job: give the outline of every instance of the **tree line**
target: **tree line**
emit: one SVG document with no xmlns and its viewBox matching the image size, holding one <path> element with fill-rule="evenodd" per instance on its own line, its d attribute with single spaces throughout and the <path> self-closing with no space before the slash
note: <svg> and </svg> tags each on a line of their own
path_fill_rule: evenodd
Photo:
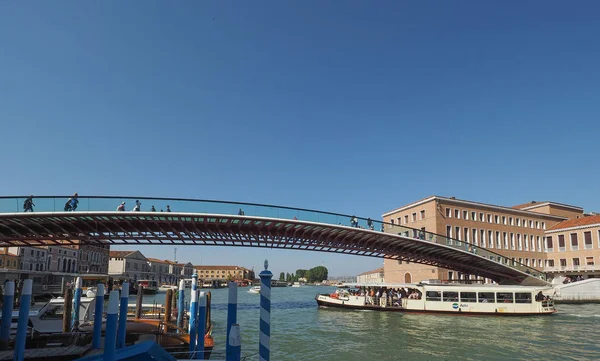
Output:
<svg viewBox="0 0 600 361">
<path fill-rule="evenodd" d="M 297 282 L 301 278 L 305 278 L 307 282 L 311 283 L 320 282 L 328 279 L 328 271 L 326 267 L 322 266 L 318 266 L 307 270 L 301 269 L 296 270 L 295 274 L 281 272 L 279 276 L 279 281 L 284 282 Z"/>
</svg>

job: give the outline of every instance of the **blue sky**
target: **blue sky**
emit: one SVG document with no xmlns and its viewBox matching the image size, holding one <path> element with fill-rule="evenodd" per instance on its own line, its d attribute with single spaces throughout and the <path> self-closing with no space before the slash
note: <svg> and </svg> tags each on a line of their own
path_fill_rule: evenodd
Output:
<svg viewBox="0 0 600 361">
<path fill-rule="evenodd" d="M 533 200 L 549 200 L 582 206 L 588 211 L 600 211 L 598 157 L 600 60 L 600 3 L 592 1 L 572 3 L 553 1 L 381 1 L 368 4 L 362 1 L 242 2 L 203 1 L 170 3 L 161 1 L 123 2 L 30 1 L 0 3 L 0 126 L 1 193 L 5 195 L 39 194 L 71 194 L 160 196 L 218 199 L 287 205 L 380 218 L 385 211 L 433 194 L 509 206 Z M 267 257 L 275 273 L 326 264 L 333 275 L 351 275 L 380 266 L 382 260 L 308 252 L 190 247 L 178 251 L 178 259 L 207 264 L 237 264 L 258 268 Z M 171 249 L 143 248 L 142 253 L 155 257 L 171 256 Z"/>
</svg>

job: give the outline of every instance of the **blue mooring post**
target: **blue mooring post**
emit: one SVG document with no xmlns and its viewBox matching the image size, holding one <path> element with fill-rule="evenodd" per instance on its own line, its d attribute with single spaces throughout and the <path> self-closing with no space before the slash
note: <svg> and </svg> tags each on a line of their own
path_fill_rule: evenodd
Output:
<svg viewBox="0 0 600 361">
<path fill-rule="evenodd" d="M 195 272 L 192 276 L 191 301 L 190 304 L 189 325 L 190 345 L 190 358 L 196 358 L 197 334 L 197 297 L 198 299 L 197 284 L 198 276 Z"/>
<path fill-rule="evenodd" d="M 79 325 L 80 313 L 81 298 L 82 292 L 82 280 L 80 276 L 76 278 L 73 300 L 73 306 L 71 324 L 71 331 L 74 332 Z"/>
<path fill-rule="evenodd" d="M 102 320 L 103 316 L 104 296 L 104 284 L 97 284 L 97 289 L 95 299 L 94 323 L 93 328 L 93 336 L 92 345 L 93 349 L 101 349 Z"/>
<path fill-rule="evenodd" d="M 227 338 L 228 338 L 228 343 L 227 347 L 232 349 L 233 358 L 230 360 L 237 361 L 241 361 L 241 337 L 239 324 L 233 324 Z"/>
<path fill-rule="evenodd" d="M 237 361 L 241 358 L 236 357 L 237 353 L 237 347 L 232 346 L 230 342 L 230 337 L 231 329 L 233 324 L 237 324 L 237 283 L 232 281 L 229 284 L 228 306 L 226 336 L 226 361 Z"/>
<path fill-rule="evenodd" d="M 117 326 L 119 306 L 119 291 L 110 291 L 108 306 L 107 309 L 107 315 L 105 331 L 105 337 L 104 348 L 103 361 L 114 361 L 116 352 Z"/>
<path fill-rule="evenodd" d="M 129 282 L 124 282 L 121 287 L 119 316 L 117 336 L 117 348 L 121 348 L 125 347 L 126 334 L 127 316 L 128 303 L 129 291 Z"/>
<path fill-rule="evenodd" d="M 199 359 L 205 359 L 204 354 L 204 350 L 205 352 L 204 346 L 205 338 L 204 338 L 206 331 L 206 307 L 207 301 L 205 292 L 200 292 L 198 305 L 199 303 L 198 322 L 198 333 L 197 340 L 198 338 L 197 354 Z"/>
<path fill-rule="evenodd" d="M 5 283 L 3 293 L 2 321 L 0 327 L 0 350 L 8 350 L 10 337 L 10 332 L 12 315 L 14 300 L 15 283 L 11 281 Z"/>
<path fill-rule="evenodd" d="M 185 289 L 185 281 L 181 280 L 179 284 L 178 304 L 177 307 L 178 311 L 177 322 L 177 326 L 179 329 L 183 328 L 183 320 L 184 320 L 183 316 L 185 304 L 185 297 L 184 293 Z M 180 332 L 182 331 L 177 331 Z"/>
<path fill-rule="evenodd" d="M 260 298 L 260 327 L 259 350 L 259 361 L 270 361 L 270 322 L 271 300 L 271 281 L 273 274 L 268 269 L 268 261 L 265 259 L 264 266 L 265 268 L 259 275 L 261 281 Z"/>
<path fill-rule="evenodd" d="M 29 318 L 29 312 L 31 301 L 33 280 L 27 278 L 24 282 L 20 300 L 20 305 L 18 322 L 13 361 L 24 361 L 24 356 L 28 324 Z"/>
</svg>

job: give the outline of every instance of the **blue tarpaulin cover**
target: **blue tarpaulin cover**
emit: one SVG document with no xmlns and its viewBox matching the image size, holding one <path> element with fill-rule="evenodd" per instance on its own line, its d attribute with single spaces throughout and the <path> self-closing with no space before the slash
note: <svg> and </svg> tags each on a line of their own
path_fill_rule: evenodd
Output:
<svg viewBox="0 0 600 361">
<path fill-rule="evenodd" d="M 160 346 L 154 342 L 150 341 L 147 341 L 142 343 L 130 346 L 116 350 L 115 361 L 176 361 L 176 359 Z M 101 353 L 91 356 L 81 358 L 75 361 L 103 361 L 103 354 Z"/>
</svg>

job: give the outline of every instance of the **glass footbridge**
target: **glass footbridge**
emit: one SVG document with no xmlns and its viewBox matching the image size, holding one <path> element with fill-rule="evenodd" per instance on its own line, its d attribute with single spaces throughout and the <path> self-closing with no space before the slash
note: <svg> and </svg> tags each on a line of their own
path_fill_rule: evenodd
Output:
<svg viewBox="0 0 600 361">
<path fill-rule="evenodd" d="M 238 202 L 175 198 L 159 198 L 119 196 L 35 196 L 29 202 L 28 197 L 4 197 L 0 198 L 0 247 L 73 244 L 142 245 L 200 245 L 258 247 L 305 250 L 337 253 L 393 259 L 437 266 L 491 279 L 501 284 L 548 285 L 542 272 L 479 246 L 421 230 L 343 214 L 288 207 Z"/>
</svg>

